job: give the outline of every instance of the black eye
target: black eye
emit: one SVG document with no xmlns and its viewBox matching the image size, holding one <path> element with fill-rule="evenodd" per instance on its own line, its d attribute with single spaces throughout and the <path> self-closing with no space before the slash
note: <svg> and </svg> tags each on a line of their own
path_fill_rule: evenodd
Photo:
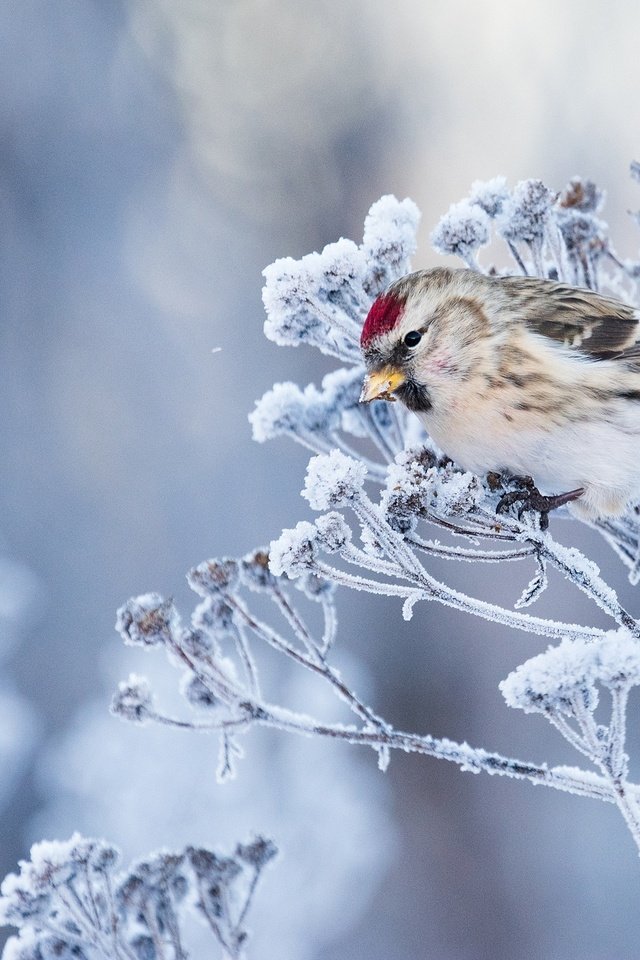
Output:
<svg viewBox="0 0 640 960">
<path fill-rule="evenodd" d="M 412 348 L 418 345 L 422 338 L 422 334 L 418 331 L 411 331 L 406 334 L 404 338 L 404 342 L 408 347 Z"/>
</svg>

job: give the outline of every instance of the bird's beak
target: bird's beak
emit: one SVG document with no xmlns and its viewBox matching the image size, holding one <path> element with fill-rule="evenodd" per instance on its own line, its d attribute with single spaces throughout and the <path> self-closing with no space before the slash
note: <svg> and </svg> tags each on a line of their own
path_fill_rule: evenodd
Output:
<svg viewBox="0 0 640 960">
<path fill-rule="evenodd" d="M 374 371 L 365 377 L 359 401 L 364 403 L 369 402 L 375 399 L 381 399 L 394 402 L 395 398 L 391 395 L 405 382 L 405 375 L 400 371 L 394 368 L 387 366 L 378 371 Z"/>
</svg>

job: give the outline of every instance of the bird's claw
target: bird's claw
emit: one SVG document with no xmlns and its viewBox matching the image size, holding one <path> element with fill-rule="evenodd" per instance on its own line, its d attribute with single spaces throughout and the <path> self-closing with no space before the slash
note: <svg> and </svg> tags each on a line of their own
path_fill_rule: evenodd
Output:
<svg viewBox="0 0 640 960">
<path fill-rule="evenodd" d="M 579 488 L 563 493 L 555 495 L 544 495 L 540 493 L 531 477 L 509 477 L 507 482 L 511 484 L 517 484 L 517 489 L 509 490 L 502 494 L 496 507 L 496 514 L 505 513 L 513 504 L 520 503 L 517 513 L 518 519 L 522 519 L 523 514 L 527 511 L 533 511 L 539 514 L 541 530 L 547 530 L 549 523 L 549 512 L 579 498 L 584 492 L 584 488 Z M 494 490 L 504 486 L 504 480 L 496 474 L 491 474 L 487 477 L 490 488 Z"/>
</svg>

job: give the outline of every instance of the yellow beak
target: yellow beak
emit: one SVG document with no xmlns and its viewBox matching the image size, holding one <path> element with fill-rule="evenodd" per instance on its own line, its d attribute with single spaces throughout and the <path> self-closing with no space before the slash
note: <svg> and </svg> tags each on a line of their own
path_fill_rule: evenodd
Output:
<svg viewBox="0 0 640 960">
<path fill-rule="evenodd" d="M 367 375 L 364 381 L 360 398 L 360 402 L 369 402 L 375 399 L 381 399 L 393 402 L 396 398 L 391 395 L 405 382 L 405 375 L 400 371 L 394 368 L 387 366 L 380 370 Z"/>
</svg>

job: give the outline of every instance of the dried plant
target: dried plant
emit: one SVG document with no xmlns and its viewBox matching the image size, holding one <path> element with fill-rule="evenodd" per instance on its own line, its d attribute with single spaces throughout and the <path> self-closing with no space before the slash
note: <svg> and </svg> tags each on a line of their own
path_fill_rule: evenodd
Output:
<svg viewBox="0 0 640 960">
<path fill-rule="evenodd" d="M 182 928 L 186 912 L 195 913 L 206 923 L 222 948 L 224 960 L 240 960 L 245 956 L 244 947 L 247 936 L 245 922 L 255 889 L 264 868 L 277 852 L 273 843 L 260 837 L 244 845 L 239 843 L 232 856 L 222 856 L 206 849 L 188 848 L 177 854 L 160 852 L 117 873 L 119 852 L 108 843 L 75 835 L 67 842 L 42 842 L 32 846 L 30 861 L 21 862 L 19 874 L 9 874 L 3 882 L 0 903 L 0 921 L 20 928 L 19 936 L 9 938 L 3 954 L 5 960 L 89 960 L 95 956 L 124 960 L 184 960 L 188 955 L 184 946 Z"/>
<path fill-rule="evenodd" d="M 390 282 L 409 271 L 420 213 L 411 201 L 384 197 L 370 209 L 361 245 L 344 239 L 298 261 L 283 258 L 265 270 L 266 336 L 283 346 L 312 345 L 344 365 L 326 374 L 320 387 L 278 383 L 258 402 L 250 418 L 256 441 L 286 435 L 312 451 L 303 494 L 319 518 L 302 522 L 244 558 L 205 561 L 188 573 L 189 584 L 201 599 L 186 625 L 171 601 L 151 593 L 131 600 L 119 611 L 117 626 L 126 643 L 163 647 L 183 672 L 182 691 L 194 713 L 176 718 L 157 708 L 147 681 L 134 675 L 120 685 L 111 709 L 135 723 L 152 721 L 220 733 L 220 778 L 230 776 L 241 753 L 240 738 L 256 725 L 370 746 L 385 770 L 394 748 L 450 760 L 466 770 L 511 776 L 617 804 L 640 850 L 640 788 L 629 782 L 624 723 L 629 690 L 640 682 L 640 622 L 623 607 L 595 564 L 576 549 L 562 545 L 549 531 L 546 516 L 521 508 L 507 481 L 495 476 L 477 477 L 458 468 L 422 434 L 418 422 L 395 404 L 358 404 L 363 372 L 357 338 L 370 303 Z M 338 586 L 400 599 L 403 618 L 410 620 L 415 603 L 433 600 L 474 616 L 548 638 L 556 644 L 515 669 L 501 685 L 507 705 L 542 714 L 593 767 L 588 769 L 532 763 L 428 735 L 397 730 L 368 706 L 336 668 L 332 656 L 336 635 L 335 590 Z M 440 253 L 458 255 L 471 269 L 496 274 L 497 268 L 480 266 L 479 250 L 504 240 L 515 267 L 505 271 L 558 279 L 634 300 L 640 264 L 619 258 L 599 217 L 604 195 L 593 183 L 575 177 L 559 196 L 537 180 L 523 181 L 510 191 L 503 178 L 473 184 L 469 198 L 453 206 L 434 229 L 431 242 Z M 260 682 L 257 650 L 265 645 L 321 679 L 352 712 L 352 723 L 322 721 L 272 701 Z M 530 580 L 511 607 L 487 602 L 456 589 L 430 572 L 430 557 L 466 563 L 520 563 L 533 567 Z M 554 566 L 612 620 L 610 630 L 535 617 L 528 609 L 548 587 L 547 569 Z M 623 561 L 634 584 L 640 577 L 640 528 L 636 510 L 625 518 L 593 523 Z M 607 724 L 595 720 L 600 690 L 609 691 L 611 708 Z M 257 614 L 265 599 L 273 606 L 273 618 Z M 315 606 L 322 613 L 322 628 L 311 629 Z"/>
</svg>

